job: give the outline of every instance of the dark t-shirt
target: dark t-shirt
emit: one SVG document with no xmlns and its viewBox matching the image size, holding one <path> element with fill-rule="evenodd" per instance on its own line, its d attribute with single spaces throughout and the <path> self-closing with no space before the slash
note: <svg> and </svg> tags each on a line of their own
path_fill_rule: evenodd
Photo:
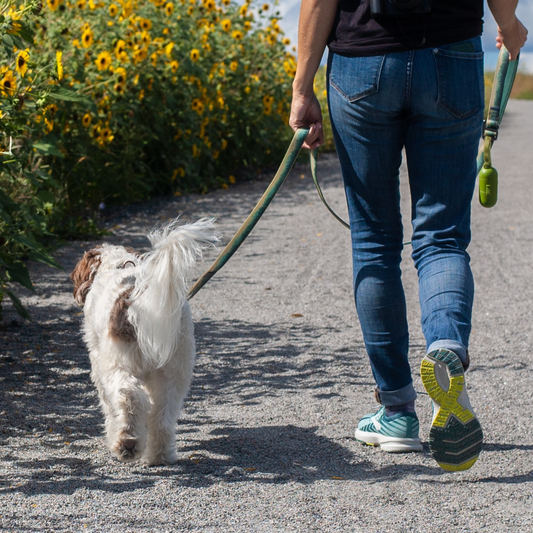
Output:
<svg viewBox="0 0 533 533">
<path fill-rule="evenodd" d="M 370 0 L 340 0 L 335 24 L 328 43 L 330 50 L 341 55 L 356 56 L 367 56 L 393 52 L 397 52 L 443 45 L 466 40 L 481 35 L 483 22 L 483 0 L 432 0 L 430 13 L 394 17 L 372 17 L 370 9 Z"/>
</svg>

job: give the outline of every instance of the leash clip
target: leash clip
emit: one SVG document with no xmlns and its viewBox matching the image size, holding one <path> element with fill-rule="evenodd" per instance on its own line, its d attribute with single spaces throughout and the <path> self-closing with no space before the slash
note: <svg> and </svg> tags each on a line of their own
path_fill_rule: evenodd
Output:
<svg viewBox="0 0 533 533">
<path fill-rule="evenodd" d="M 485 139 L 485 137 L 492 137 L 493 142 L 497 140 L 499 131 L 499 122 L 489 119 L 485 119 L 483 122 L 482 138 Z"/>
</svg>

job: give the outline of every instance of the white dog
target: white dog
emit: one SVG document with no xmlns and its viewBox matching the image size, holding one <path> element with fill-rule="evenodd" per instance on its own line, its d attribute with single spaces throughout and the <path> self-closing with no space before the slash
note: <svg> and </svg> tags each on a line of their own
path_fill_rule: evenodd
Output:
<svg viewBox="0 0 533 533">
<path fill-rule="evenodd" d="M 175 440 L 175 425 L 180 413 L 183 401 L 190 387 L 195 359 L 195 346 L 191 314 L 187 299 L 187 288 L 197 260 L 205 248 L 218 240 L 214 233 L 214 219 L 202 219 L 192 224 L 178 225 L 176 221 L 147 235 L 153 248 L 144 255 L 123 247 L 105 244 L 85 253 L 71 275 L 74 286 L 74 296 L 78 304 L 84 304 L 84 338 L 89 350 L 92 369 L 91 376 L 97 387 L 105 418 L 107 444 L 111 452 L 121 461 L 133 461 L 142 457 L 149 465 L 170 464 L 176 461 Z"/>
</svg>

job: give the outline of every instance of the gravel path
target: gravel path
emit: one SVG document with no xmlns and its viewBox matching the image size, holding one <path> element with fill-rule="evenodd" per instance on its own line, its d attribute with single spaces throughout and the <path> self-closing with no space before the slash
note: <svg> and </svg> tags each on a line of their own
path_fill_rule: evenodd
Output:
<svg viewBox="0 0 533 533">
<path fill-rule="evenodd" d="M 88 357 L 80 336 L 81 312 L 73 302 L 68 275 L 81 254 L 95 243 L 76 242 L 57 251 L 64 272 L 33 265 L 38 295 L 24 293 L 23 300 L 34 316 L 33 323 L 22 322 L 6 302 L 4 322 L 0 326 L 0 530 L 9 532 L 88 531 L 102 532 L 175 531 L 228 532 L 533 532 L 533 470 L 531 321 L 533 242 L 533 214 L 530 189 L 533 152 L 530 145 L 533 102 L 511 101 L 492 158 L 501 175 L 498 206 L 488 211 L 474 201 L 472 259 L 477 289 L 471 349 L 472 366 L 467 375 L 470 397 L 485 431 L 486 443 L 480 459 L 469 472 L 451 474 L 440 470 L 425 448 L 422 454 L 390 455 L 357 443 L 352 436 L 359 417 L 374 409 L 372 382 L 351 295 L 351 267 L 349 235 L 320 204 L 305 164 L 297 167 L 247 241 L 223 270 L 192 301 L 198 345 L 198 360 L 192 389 L 177 431 L 179 462 L 174 466 L 149 468 L 141 464 L 125 465 L 113 460 L 105 448 L 96 393 L 90 380 Z M 203 196 L 162 199 L 116 211 L 106 223 L 114 233 L 108 241 L 144 248 L 148 244 L 144 236 L 153 225 L 182 213 L 184 220 L 216 215 L 220 231 L 228 240 L 258 200 L 270 177 Z M 416 389 L 423 392 L 418 369 L 425 347 L 420 327 L 415 273 L 407 248 L 403 267 L 411 327 L 411 356 Z M 345 216 L 338 164 L 332 155 L 318 161 L 325 197 Z M 431 413 L 428 397 L 420 395 L 418 405 L 423 441 L 427 438 Z M 404 211 L 408 220 L 408 193 L 404 182 Z"/>
</svg>

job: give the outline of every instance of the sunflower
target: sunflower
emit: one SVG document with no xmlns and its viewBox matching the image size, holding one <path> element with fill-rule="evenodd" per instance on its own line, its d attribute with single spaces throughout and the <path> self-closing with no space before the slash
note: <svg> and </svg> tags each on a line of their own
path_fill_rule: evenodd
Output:
<svg viewBox="0 0 533 533">
<path fill-rule="evenodd" d="M 155 52 L 151 54 L 150 59 L 153 66 L 153 67 L 157 67 L 157 62 L 158 56 L 156 52 Z"/>
<path fill-rule="evenodd" d="M 191 49 L 190 56 L 191 60 L 194 62 L 198 61 L 200 57 L 200 53 L 198 49 L 193 49 L 192 51 Z"/>
<path fill-rule="evenodd" d="M 48 6 L 51 11 L 55 11 L 59 8 L 60 2 L 60 0 L 47 0 L 47 2 Z"/>
<path fill-rule="evenodd" d="M 252 26 L 250 21 L 245 21 L 243 25 L 243 26 L 245 30 L 245 31 L 249 31 L 250 30 Z"/>
<path fill-rule="evenodd" d="M 209 12 L 213 11 L 216 7 L 214 0 L 205 0 L 204 5 L 204 6 L 208 12 Z"/>
<path fill-rule="evenodd" d="M 99 132 L 98 141 L 102 144 L 112 141 L 114 137 L 110 128 L 106 127 L 103 127 Z"/>
<path fill-rule="evenodd" d="M 141 19 L 140 21 L 140 25 L 141 29 L 145 31 L 149 31 L 152 27 L 152 21 L 148 19 Z"/>
<path fill-rule="evenodd" d="M 221 21 L 221 25 L 224 31 L 228 32 L 231 28 L 231 22 L 229 19 L 225 19 Z"/>
<path fill-rule="evenodd" d="M 82 121 L 82 125 L 86 128 L 88 128 L 90 125 L 92 121 L 92 118 L 90 114 L 88 113 L 87 113 L 83 116 Z"/>
<path fill-rule="evenodd" d="M 165 6 L 165 13 L 167 16 L 171 16 L 174 11 L 174 4 L 170 2 L 168 2 Z"/>
<path fill-rule="evenodd" d="M 244 36 L 242 31 L 238 30 L 236 30 L 232 32 L 232 36 L 235 40 L 239 41 L 242 40 L 243 36 Z"/>
<path fill-rule="evenodd" d="M 108 69 L 112 62 L 112 60 L 111 56 L 108 52 L 104 51 L 104 52 L 99 53 L 97 59 L 95 60 L 95 64 L 96 64 L 99 71 L 103 71 Z"/>
<path fill-rule="evenodd" d="M 173 42 L 171 42 L 165 46 L 165 52 L 168 58 L 171 58 L 172 56 L 172 51 L 175 45 Z"/>
<path fill-rule="evenodd" d="M 123 40 L 118 40 L 115 46 L 115 48 L 114 52 L 117 59 L 124 60 L 127 55 L 125 51 L 126 47 L 126 42 Z"/>
<path fill-rule="evenodd" d="M 141 48 L 137 45 L 135 45 L 133 53 L 133 59 L 134 63 L 138 64 L 145 60 L 147 56 L 147 52 L 145 48 Z"/>
<path fill-rule="evenodd" d="M 45 108 L 45 111 L 50 118 L 53 119 L 58 110 L 58 106 L 55 104 L 51 104 Z"/>
<path fill-rule="evenodd" d="M 236 61 L 232 61 L 230 64 L 230 70 L 234 72 L 238 69 L 238 62 Z"/>
<path fill-rule="evenodd" d="M 241 7 L 239 10 L 239 14 L 243 17 L 245 17 L 248 13 L 248 7 L 246 4 L 242 6 Z"/>
<path fill-rule="evenodd" d="M 125 90 L 125 89 L 124 85 L 120 83 L 116 83 L 114 86 L 114 89 L 116 93 L 120 94 L 124 94 Z"/>
<path fill-rule="evenodd" d="M 128 3 L 123 4 L 123 8 L 122 15 L 124 19 L 128 18 L 133 12 L 133 6 L 131 2 L 126 2 Z"/>
<path fill-rule="evenodd" d="M 12 71 L 4 67 L 1 72 L 0 76 L 3 76 L 0 82 L 0 93 L 4 94 L 7 96 L 12 96 L 16 90 L 16 80 Z"/>
<path fill-rule="evenodd" d="M 123 67 L 119 67 L 115 69 L 115 74 L 117 77 L 117 83 L 124 85 L 126 81 L 127 75 L 127 71 Z"/>
<path fill-rule="evenodd" d="M 270 4 L 266 4 L 266 3 L 262 5 L 261 9 L 264 11 L 268 11 L 270 6 L 268 5 Z"/>
<path fill-rule="evenodd" d="M 62 51 L 57 51 L 56 54 L 56 61 L 57 75 L 59 81 L 63 78 L 64 71 L 62 61 Z"/>
<path fill-rule="evenodd" d="M 192 100 L 191 108 L 199 114 L 202 114 L 204 110 L 204 105 L 202 101 L 200 99 L 196 98 Z"/>
<path fill-rule="evenodd" d="M 85 8 L 86 4 L 86 0 L 78 0 L 78 3 L 77 1 L 76 5 L 80 10 L 83 10 Z"/>
<path fill-rule="evenodd" d="M 194 8 L 193 6 L 189 6 L 187 10 L 187 14 L 190 16 L 192 16 L 194 12 Z"/>
<path fill-rule="evenodd" d="M 140 35 L 140 39 L 142 43 L 146 46 L 149 46 L 152 40 L 150 35 L 147 31 L 143 31 Z"/>
<path fill-rule="evenodd" d="M 111 4 L 109 7 L 109 14 L 111 17 L 115 17 L 118 13 L 119 8 L 115 4 Z"/>
<path fill-rule="evenodd" d="M 88 48 L 92 45 L 94 41 L 94 37 L 92 32 L 90 28 L 88 26 L 83 33 L 82 36 L 81 40 L 83 47 Z"/>
<path fill-rule="evenodd" d="M 221 3 L 226 6 L 228 6 L 230 4 L 230 0 L 222 0 Z"/>
<path fill-rule="evenodd" d="M 112 137 L 112 133 L 110 129 L 111 128 L 105 127 L 100 130 L 100 137 L 104 139 L 105 140 L 110 140 Z"/>
<path fill-rule="evenodd" d="M 28 69 L 29 56 L 29 52 L 26 50 L 24 51 L 20 51 L 17 57 L 16 62 L 16 70 L 19 74 L 23 78 Z"/>
</svg>

